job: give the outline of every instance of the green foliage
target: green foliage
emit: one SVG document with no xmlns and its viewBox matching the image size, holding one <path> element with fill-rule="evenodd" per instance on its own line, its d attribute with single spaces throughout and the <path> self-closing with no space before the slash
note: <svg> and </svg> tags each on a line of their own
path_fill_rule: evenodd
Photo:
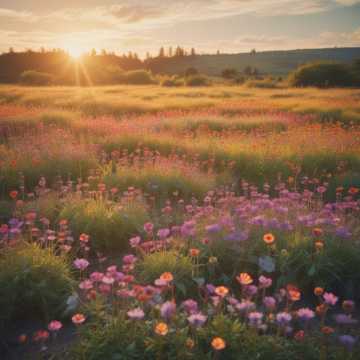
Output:
<svg viewBox="0 0 360 360">
<path fill-rule="evenodd" d="M 172 78 L 168 78 L 164 79 L 161 83 L 161 86 L 166 87 L 179 87 L 183 85 L 184 84 L 183 81 L 175 77 L 170 77 Z"/>
<path fill-rule="evenodd" d="M 149 216 L 143 204 L 136 201 L 131 201 L 121 204 L 109 203 L 105 200 L 79 200 L 75 199 L 66 203 L 60 214 L 60 219 L 68 219 L 74 232 L 77 236 L 84 232 L 91 236 L 92 245 L 95 249 L 108 251 L 115 250 L 123 250 L 127 248 L 128 244 L 128 239 L 141 231 L 143 224 L 149 220 Z"/>
<path fill-rule="evenodd" d="M 51 249 L 41 249 L 38 245 L 32 244 L 22 243 L 13 248 L 3 250 L 0 254 L 0 320 L 7 321 L 17 319 L 31 318 L 33 319 L 39 316 L 45 320 L 49 320 L 55 316 L 61 316 L 65 308 L 67 298 L 71 295 L 73 283 L 70 270 L 70 266 L 65 258 L 61 256 L 56 256 Z"/>
<path fill-rule="evenodd" d="M 24 71 L 20 76 L 20 82 L 25 85 L 34 86 L 43 86 L 50 85 L 53 81 L 53 75 L 42 72 L 40 72 L 33 70 L 27 70 L 29 71 Z"/>
<path fill-rule="evenodd" d="M 313 86 L 322 88 L 333 87 L 345 87 L 354 85 L 354 80 L 349 66 L 345 64 L 328 62 L 319 62 L 315 63 L 311 63 L 301 66 L 289 75 L 289 83 L 293 86 L 300 87 Z"/>
<path fill-rule="evenodd" d="M 194 76 L 199 74 L 198 70 L 196 68 L 190 67 L 186 69 L 184 73 L 185 78 L 186 77 L 189 77 Z"/>
<path fill-rule="evenodd" d="M 221 74 L 223 78 L 228 79 L 233 79 L 237 77 L 238 73 L 238 71 L 234 68 L 227 68 L 223 70 Z"/>
<path fill-rule="evenodd" d="M 134 85 L 149 85 L 154 84 L 156 83 L 150 72 L 149 72 L 145 70 L 136 70 L 125 73 L 124 79 L 124 83 Z"/>
<path fill-rule="evenodd" d="M 206 76 L 202 75 L 193 75 L 188 77 L 187 77 L 185 81 L 185 85 L 188 86 L 193 87 L 208 86 L 210 85 L 210 81 Z"/>
<path fill-rule="evenodd" d="M 179 283 L 188 282 L 191 280 L 192 272 L 192 263 L 190 258 L 175 251 L 168 251 L 164 252 L 156 252 L 145 256 L 143 260 L 138 264 L 136 269 L 138 276 L 140 280 L 149 283 L 153 283 L 162 273 L 167 272 L 171 272 L 174 277 L 175 283 Z"/>
</svg>

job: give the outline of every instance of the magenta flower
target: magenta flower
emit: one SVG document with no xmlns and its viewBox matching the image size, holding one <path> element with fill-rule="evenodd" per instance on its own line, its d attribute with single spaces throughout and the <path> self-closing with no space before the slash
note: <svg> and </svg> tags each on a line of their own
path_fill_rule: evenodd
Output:
<svg viewBox="0 0 360 360">
<path fill-rule="evenodd" d="M 74 263 L 73 263 L 76 268 L 82 271 L 86 269 L 89 265 L 90 263 L 85 259 L 81 259 L 79 258 L 75 260 Z"/>
<path fill-rule="evenodd" d="M 323 296 L 325 303 L 328 305 L 334 306 L 337 302 L 338 300 L 338 296 L 337 298 L 334 294 L 326 292 L 325 292 Z"/>
<path fill-rule="evenodd" d="M 250 312 L 248 315 L 249 323 L 252 327 L 253 326 L 257 327 L 261 325 L 263 317 L 264 316 L 263 313 L 254 311 L 256 312 Z"/>
<path fill-rule="evenodd" d="M 167 228 L 163 228 L 165 229 L 159 229 L 157 233 L 157 234 L 160 239 L 164 239 L 169 236 L 170 232 L 171 231 Z"/>
<path fill-rule="evenodd" d="M 130 265 L 135 263 L 137 259 L 136 256 L 135 256 L 131 254 L 127 255 L 125 255 L 122 260 L 123 260 L 124 265 L 125 264 Z"/>
<path fill-rule="evenodd" d="M 48 327 L 49 331 L 56 332 L 60 330 L 63 326 L 61 322 L 56 320 L 51 321 L 48 325 Z"/>
<path fill-rule="evenodd" d="M 130 246 L 133 248 L 137 247 L 140 243 L 141 242 L 141 238 L 138 236 L 131 238 L 129 241 Z"/>
<path fill-rule="evenodd" d="M 141 320 L 143 319 L 145 315 L 143 310 L 140 308 L 136 308 L 132 310 L 129 310 L 127 313 L 127 314 L 130 319 L 135 320 Z"/>
<path fill-rule="evenodd" d="M 90 279 L 94 282 L 101 282 L 103 277 L 104 277 L 104 274 L 99 272 L 94 272 L 90 274 Z"/>
<path fill-rule="evenodd" d="M 274 297 L 268 296 L 270 297 L 264 297 L 263 302 L 263 303 L 266 308 L 266 309 L 271 311 L 275 309 L 276 305 L 276 299 Z"/>
<path fill-rule="evenodd" d="M 83 281 L 79 284 L 79 288 L 83 290 L 88 290 L 93 288 L 93 284 L 91 280 L 87 279 Z"/>
<path fill-rule="evenodd" d="M 151 234 L 153 232 L 154 226 L 152 223 L 148 222 L 144 224 L 144 231 L 149 234 Z"/>
</svg>

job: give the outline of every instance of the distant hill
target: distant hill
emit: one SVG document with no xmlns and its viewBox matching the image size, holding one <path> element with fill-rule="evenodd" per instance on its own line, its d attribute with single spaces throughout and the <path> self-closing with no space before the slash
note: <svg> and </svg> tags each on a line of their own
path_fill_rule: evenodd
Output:
<svg viewBox="0 0 360 360">
<path fill-rule="evenodd" d="M 246 66 L 256 67 L 260 72 L 280 76 L 286 75 L 300 65 L 309 62 L 323 60 L 327 60 L 339 62 L 348 63 L 360 58 L 360 47 L 354 48 L 337 48 L 315 49 L 304 49 L 284 51 L 272 51 L 258 52 L 254 54 L 250 53 L 229 54 L 207 55 L 201 55 L 167 58 L 155 58 L 150 60 L 148 66 L 154 73 L 181 73 L 186 69 L 190 67 L 196 68 L 199 72 L 210 75 L 220 75 L 222 70 L 226 68 L 234 68 L 242 72 Z"/>
</svg>

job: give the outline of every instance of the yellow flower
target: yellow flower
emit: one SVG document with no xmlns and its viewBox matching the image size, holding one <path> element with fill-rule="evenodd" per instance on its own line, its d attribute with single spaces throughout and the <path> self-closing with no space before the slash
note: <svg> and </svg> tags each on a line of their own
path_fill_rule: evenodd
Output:
<svg viewBox="0 0 360 360">
<path fill-rule="evenodd" d="M 250 285 L 253 281 L 252 277 L 247 273 L 240 273 L 239 276 L 236 277 L 237 281 L 242 285 Z"/>
<path fill-rule="evenodd" d="M 226 343 L 223 339 L 219 337 L 215 337 L 211 342 L 211 346 L 214 347 L 212 348 L 218 351 L 222 350 L 226 347 Z"/>
<path fill-rule="evenodd" d="M 168 327 L 166 323 L 161 322 L 159 323 L 155 326 L 155 333 L 159 335 L 164 336 L 168 333 Z"/>
<path fill-rule="evenodd" d="M 212 257 L 209 258 L 208 262 L 211 264 L 215 264 L 219 261 L 218 260 L 217 258 L 212 256 Z"/>
</svg>

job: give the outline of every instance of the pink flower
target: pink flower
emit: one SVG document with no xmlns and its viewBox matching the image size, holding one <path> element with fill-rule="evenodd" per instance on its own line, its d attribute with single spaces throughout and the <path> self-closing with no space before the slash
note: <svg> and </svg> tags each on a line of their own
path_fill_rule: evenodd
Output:
<svg viewBox="0 0 360 360">
<path fill-rule="evenodd" d="M 92 274 L 91 272 L 90 279 L 94 282 L 101 282 L 103 277 L 104 277 L 104 274 L 99 272 L 93 272 Z"/>
<path fill-rule="evenodd" d="M 83 290 L 88 290 L 93 288 L 93 285 L 91 280 L 87 279 L 83 281 L 79 284 L 79 288 Z"/>
<path fill-rule="evenodd" d="M 148 222 L 144 224 L 144 231 L 149 234 L 152 233 L 154 226 L 152 223 Z"/>
<path fill-rule="evenodd" d="M 89 265 L 90 263 L 85 259 L 79 259 L 79 258 L 74 261 L 74 266 L 78 269 L 82 271 L 86 269 Z"/>
<path fill-rule="evenodd" d="M 131 238 L 129 241 L 131 247 L 133 248 L 137 247 L 140 243 L 141 242 L 141 238 L 138 236 Z"/>
<path fill-rule="evenodd" d="M 112 285 L 115 281 L 115 279 L 113 277 L 105 276 L 102 278 L 102 282 L 107 285 Z"/>
<path fill-rule="evenodd" d="M 302 320 L 304 320 L 306 321 L 311 319 L 315 317 L 315 312 L 308 308 L 302 308 L 297 311 L 297 313 L 298 317 Z"/>
<path fill-rule="evenodd" d="M 326 304 L 334 306 L 337 302 L 338 300 L 338 296 L 337 298 L 334 294 L 326 292 L 325 292 L 323 296 L 324 300 Z"/>
<path fill-rule="evenodd" d="M 80 325 L 85 322 L 86 319 L 84 315 L 79 313 L 72 316 L 72 322 L 76 325 Z"/>
<path fill-rule="evenodd" d="M 54 320 L 50 322 L 48 326 L 49 331 L 53 331 L 54 332 L 59 331 L 62 327 L 63 326 L 61 322 L 56 320 Z"/>
<path fill-rule="evenodd" d="M 132 310 L 129 310 L 127 313 L 127 314 L 130 319 L 135 320 L 139 320 L 143 319 L 145 315 L 143 310 L 140 308 L 136 308 Z"/>
<path fill-rule="evenodd" d="M 164 239 L 170 234 L 170 230 L 167 228 L 163 228 L 165 229 L 159 229 L 157 233 L 157 234 L 160 239 Z"/>
<path fill-rule="evenodd" d="M 264 276 L 260 276 L 259 279 L 259 288 L 267 288 L 271 287 L 272 283 L 272 279 L 270 278 L 268 278 Z"/>
</svg>

